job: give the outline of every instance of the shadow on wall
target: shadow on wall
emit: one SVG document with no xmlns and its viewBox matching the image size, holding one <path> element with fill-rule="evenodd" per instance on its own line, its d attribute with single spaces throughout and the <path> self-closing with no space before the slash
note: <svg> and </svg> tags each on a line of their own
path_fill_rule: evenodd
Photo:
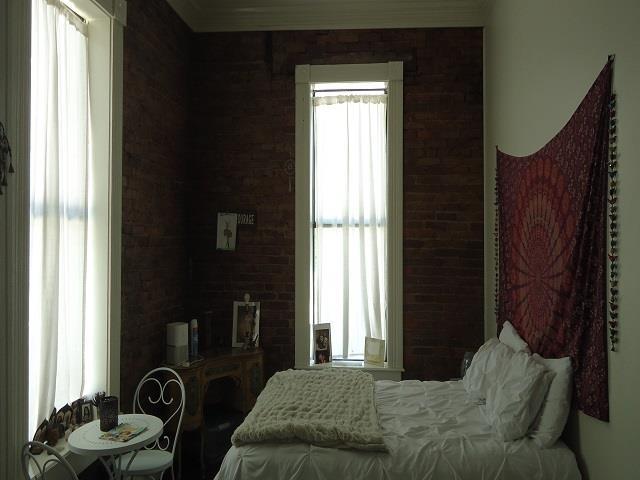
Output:
<svg viewBox="0 0 640 480">
<path fill-rule="evenodd" d="M 575 454 L 579 470 L 581 472 L 583 480 L 589 480 L 585 461 L 582 455 L 582 451 L 580 439 L 580 428 L 578 420 L 579 412 L 577 409 L 573 408 L 570 412 L 568 420 L 562 438 L 564 442 L 571 446 L 572 450 Z"/>
</svg>

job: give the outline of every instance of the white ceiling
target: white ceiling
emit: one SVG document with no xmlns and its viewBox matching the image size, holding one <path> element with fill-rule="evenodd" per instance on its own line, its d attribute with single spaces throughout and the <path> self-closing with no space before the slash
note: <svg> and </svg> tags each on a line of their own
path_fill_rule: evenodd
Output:
<svg viewBox="0 0 640 480">
<path fill-rule="evenodd" d="M 195 32 L 290 30 L 366 28 L 454 27 L 483 26 L 484 10 L 491 0 L 166 0 Z"/>
</svg>

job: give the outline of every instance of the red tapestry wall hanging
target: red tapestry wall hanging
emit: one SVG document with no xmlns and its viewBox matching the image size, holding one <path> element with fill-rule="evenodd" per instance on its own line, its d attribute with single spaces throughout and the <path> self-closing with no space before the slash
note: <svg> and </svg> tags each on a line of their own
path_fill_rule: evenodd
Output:
<svg viewBox="0 0 640 480">
<path fill-rule="evenodd" d="M 585 413 L 601 420 L 608 420 L 608 385 L 606 338 L 606 273 L 607 269 L 606 238 L 607 194 L 611 194 L 612 243 L 615 239 L 615 144 L 610 148 L 610 131 L 615 111 L 611 97 L 612 62 L 611 58 L 567 124 L 551 141 L 534 154 L 524 157 L 514 157 L 497 150 L 497 169 L 496 192 L 498 211 L 496 236 L 498 245 L 497 315 L 499 325 L 508 320 L 514 324 L 533 351 L 550 358 L 571 356 L 574 368 L 574 396 L 577 407 Z M 611 313 L 616 311 L 617 279 L 611 278 Z M 612 317 L 611 338 L 615 343 L 616 319 Z M 612 262 L 617 254 L 615 250 L 610 252 Z M 611 274 L 618 272 L 612 263 Z M 607 178 L 612 182 L 607 192 Z"/>
</svg>

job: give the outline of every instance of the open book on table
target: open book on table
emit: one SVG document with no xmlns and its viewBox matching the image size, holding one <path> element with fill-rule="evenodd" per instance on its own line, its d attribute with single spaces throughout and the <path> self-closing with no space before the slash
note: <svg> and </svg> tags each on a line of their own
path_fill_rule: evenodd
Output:
<svg viewBox="0 0 640 480">
<path fill-rule="evenodd" d="M 146 426 L 135 425 L 128 423 L 121 423 L 116 427 L 111 430 L 100 435 L 100 438 L 106 440 L 122 442 L 126 442 L 147 430 Z"/>
</svg>

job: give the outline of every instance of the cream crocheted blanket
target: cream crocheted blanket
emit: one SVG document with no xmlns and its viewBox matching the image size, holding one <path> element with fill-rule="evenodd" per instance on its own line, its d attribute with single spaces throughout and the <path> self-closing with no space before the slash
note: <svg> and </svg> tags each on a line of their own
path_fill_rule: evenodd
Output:
<svg viewBox="0 0 640 480">
<path fill-rule="evenodd" d="M 370 374 L 346 369 L 329 368 L 318 371 L 290 370 L 276 373 L 269 381 L 257 400 L 256 405 L 232 436 L 232 442 L 235 446 L 260 442 L 305 442 L 321 446 L 386 451 L 376 410 L 374 396 L 374 381 Z"/>
</svg>

